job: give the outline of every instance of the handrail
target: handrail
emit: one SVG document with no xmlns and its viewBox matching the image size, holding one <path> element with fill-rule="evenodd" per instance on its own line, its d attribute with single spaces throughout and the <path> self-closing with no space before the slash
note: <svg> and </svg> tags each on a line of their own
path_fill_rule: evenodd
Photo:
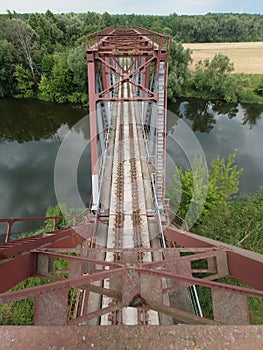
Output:
<svg viewBox="0 0 263 350">
<path fill-rule="evenodd" d="M 187 222 L 180 216 L 175 212 L 170 209 L 169 210 L 169 218 L 170 222 L 179 228 L 181 228 L 186 231 L 189 231 L 189 227 Z"/>
<path fill-rule="evenodd" d="M 17 222 L 25 222 L 40 221 L 53 220 L 52 225 L 51 231 L 48 232 L 54 232 L 56 228 L 57 220 L 62 219 L 72 219 L 72 225 L 71 225 L 69 220 L 67 223 L 68 227 L 75 226 L 76 224 L 76 220 L 78 219 L 82 219 L 85 217 L 87 218 L 87 214 L 86 216 L 81 215 L 88 209 L 85 209 L 81 214 L 75 215 L 55 216 L 51 216 L 33 217 L 13 218 L 0 218 L 0 223 L 7 223 L 8 225 L 6 233 L 2 234 L 0 232 L 0 236 L 5 236 L 5 243 L 9 242 L 12 234 L 19 234 L 16 232 L 11 232 L 13 224 Z"/>
<path fill-rule="evenodd" d="M 167 247 L 163 230 L 162 226 L 160 210 L 157 199 L 154 183 L 154 173 L 152 173 L 151 176 L 151 182 L 154 196 L 155 208 L 157 215 L 158 220 L 158 224 L 160 232 L 161 240 L 163 248 L 167 248 Z M 199 314 L 200 317 L 203 317 L 202 309 L 200 303 L 199 299 L 195 285 L 189 287 L 189 293 L 193 309 L 196 314 Z M 188 232 L 188 223 L 177 214 L 172 212 L 178 218 L 185 224 Z"/>
<path fill-rule="evenodd" d="M 166 248 L 166 244 L 163 230 L 162 225 L 161 218 L 160 209 L 158 205 L 157 195 L 156 195 L 154 179 L 154 173 L 152 173 L 151 176 L 151 183 L 154 197 L 154 201 L 155 209 L 157 215 L 158 221 L 159 230 L 160 230 L 159 234 L 161 238 L 163 248 Z"/>
<path fill-rule="evenodd" d="M 99 31 L 98 31 L 94 33 L 88 34 L 90 35 L 85 36 L 85 51 L 87 52 L 88 48 L 89 49 L 95 44 L 99 41 L 99 37 L 102 36 L 106 36 L 113 32 L 115 29 L 115 27 L 113 26 L 111 26 Z"/>
<path fill-rule="evenodd" d="M 105 170 L 105 164 L 107 159 L 108 147 L 110 132 L 110 128 L 109 128 L 106 134 L 106 145 L 101 166 L 101 170 L 99 176 L 99 183 L 100 181 L 99 188 L 98 198 L 97 207 L 97 211 L 99 208 L 101 196 L 101 192 L 103 181 L 104 174 Z"/>
</svg>

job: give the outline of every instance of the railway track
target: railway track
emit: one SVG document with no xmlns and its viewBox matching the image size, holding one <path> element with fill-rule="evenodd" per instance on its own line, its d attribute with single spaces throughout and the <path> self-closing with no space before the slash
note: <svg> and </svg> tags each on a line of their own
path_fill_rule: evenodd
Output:
<svg viewBox="0 0 263 350">
<path fill-rule="evenodd" d="M 136 258 L 135 264 L 140 266 L 144 263 L 162 259 L 159 253 L 140 251 L 140 248 L 160 248 L 163 243 L 160 236 L 160 222 L 148 220 L 148 209 L 152 210 L 156 199 L 153 192 L 151 174 L 152 169 L 148 166 L 147 158 L 138 106 L 136 102 L 123 102 L 126 98 L 134 96 L 136 93 L 128 82 L 124 82 L 119 89 L 118 96 L 123 101 L 114 103 L 112 113 L 112 128 L 107 155 L 107 166 L 110 170 L 105 178 L 102 194 L 103 198 L 103 208 L 107 213 L 107 225 L 101 223 L 97 229 L 96 246 L 109 248 L 106 253 L 101 253 L 100 260 L 117 263 L 124 260 L 120 250 L 136 248 Z M 114 325 L 148 325 L 173 324 L 174 320 L 169 316 L 148 309 L 143 300 L 137 299 L 131 302 L 130 306 L 115 310 L 93 319 L 87 324 Z M 76 301 L 72 317 L 81 316 L 84 309 L 94 312 L 99 309 L 114 307 L 116 299 L 107 295 L 100 296 L 95 294 L 76 291 Z M 106 279 L 101 283 L 93 283 L 98 287 L 116 290 L 122 287 L 111 283 L 119 283 Z M 170 297 L 167 295 L 163 297 L 166 305 L 171 303 Z"/>
<path fill-rule="evenodd" d="M 143 183 L 139 144 L 141 137 L 139 134 L 140 130 L 137 126 L 134 104 L 130 102 L 119 102 L 115 108 L 115 131 L 112 172 L 112 178 L 110 202 L 109 217 L 109 223 L 107 237 L 107 248 L 150 248 L 150 242 L 145 202 L 146 203 Z M 102 325 L 115 325 L 119 324 L 132 325 L 146 325 L 151 324 L 159 325 L 159 320 L 158 313 L 154 311 L 145 309 L 142 304 L 137 307 L 127 307 L 102 316 L 100 323 Z M 133 93 L 129 83 L 124 83 L 119 91 L 119 97 L 128 97 Z M 111 252 L 107 252 L 105 261 L 119 261 L 119 255 Z M 151 261 L 151 254 L 138 254 L 138 264 L 147 261 Z M 103 295 L 102 302 L 102 307 L 107 307 L 114 301 L 110 298 Z M 104 281 L 104 288 L 109 288 L 109 281 Z"/>
</svg>

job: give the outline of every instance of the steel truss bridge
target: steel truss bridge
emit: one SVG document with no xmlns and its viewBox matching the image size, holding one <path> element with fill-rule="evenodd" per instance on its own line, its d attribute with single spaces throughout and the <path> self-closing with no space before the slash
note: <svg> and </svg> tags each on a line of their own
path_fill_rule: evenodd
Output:
<svg viewBox="0 0 263 350">
<path fill-rule="evenodd" d="M 34 325 L 41 327 L 1 327 L 1 341 L 5 348 L 26 348 L 107 348 L 111 349 L 124 348 L 181 348 L 188 349 L 201 348 L 218 349 L 228 343 L 228 349 L 249 345 L 251 349 L 259 349 L 263 342 L 263 331 L 261 326 L 250 326 L 248 298 L 263 298 L 263 256 L 188 232 L 187 223 L 171 212 L 165 198 L 166 168 L 166 117 L 168 61 L 171 38 L 139 27 L 130 30 L 111 27 L 86 37 L 85 46 L 88 70 L 90 130 L 92 177 L 92 202 L 89 209 L 77 216 L 66 217 L 67 227 L 57 230 L 57 224 L 61 217 L 38 218 L 10 218 L 0 219 L 7 224 L 4 243 L 0 245 L 0 303 L 4 304 L 30 298 L 34 299 Z M 13 226 L 18 221 L 39 221 L 48 219 L 51 223 L 49 232 L 26 238 L 12 240 Z M 23 280 L 38 276 L 48 282 L 40 286 L 15 291 L 11 289 Z M 204 317 L 200 304 L 209 303 L 211 307 L 211 318 Z M 65 270 L 56 270 L 56 259 L 67 261 Z M 208 300 L 199 300 L 196 290 L 207 290 Z M 239 287 L 226 283 L 232 278 L 241 282 Z"/>
</svg>

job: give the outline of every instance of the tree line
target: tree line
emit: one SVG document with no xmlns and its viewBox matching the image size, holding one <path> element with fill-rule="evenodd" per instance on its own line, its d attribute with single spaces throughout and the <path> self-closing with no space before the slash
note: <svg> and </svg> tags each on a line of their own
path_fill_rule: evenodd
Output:
<svg viewBox="0 0 263 350">
<path fill-rule="evenodd" d="M 23 97 L 37 97 L 44 100 L 58 102 L 87 103 L 87 71 L 83 44 L 85 35 L 112 25 L 119 27 L 128 27 L 141 26 L 152 30 L 171 35 L 174 40 L 171 52 L 170 79 L 168 95 L 170 99 L 183 93 L 190 78 L 188 64 L 191 59 L 190 51 L 183 48 L 180 42 L 244 41 L 263 40 L 263 16 L 246 14 L 208 14 L 204 16 L 180 16 L 174 13 L 168 16 L 131 15 L 111 15 L 106 12 L 102 14 L 91 12 L 77 14 L 77 13 L 54 14 L 49 10 L 45 13 L 18 14 L 9 12 L 4 15 L 0 15 L 0 97 L 12 96 Z M 214 67 L 205 62 L 199 66 L 197 78 L 191 82 L 190 87 L 203 93 L 207 90 L 215 97 L 233 101 L 238 99 L 234 92 L 233 83 L 224 74 L 231 70 L 230 62 L 219 56 L 216 63 L 224 66 L 223 83 L 224 89 L 219 92 L 217 86 L 210 86 L 205 77 L 211 77 L 211 71 Z M 258 85 L 258 93 L 262 95 L 262 85 Z M 210 85 L 214 79 L 210 78 Z"/>
</svg>

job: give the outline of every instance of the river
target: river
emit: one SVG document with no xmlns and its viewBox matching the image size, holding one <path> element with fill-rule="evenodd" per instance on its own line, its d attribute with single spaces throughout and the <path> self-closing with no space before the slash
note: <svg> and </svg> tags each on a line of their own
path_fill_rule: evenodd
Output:
<svg viewBox="0 0 263 350">
<path fill-rule="evenodd" d="M 45 211 L 48 206 L 57 204 L 54 189 L 54 166 L 57 154 L 63 138 L 72 127 L 78 134 L 80 138 L 87 139 L 87 134 L 73 127 L 80 119 L 87 115 L 87 109 L 68 105 L 59 105 L 35 100 L 1 99 L 0 104 L 0 217 L 13 217 L 36 216 L 44 215 Z M 179 117 L 192 129 L 204 152 L 208 163 L 218 155 L 226 158 L 236 147 L 238 151 L 236 160 L 239 167 L 244 169 L 241 179 L 240 186 L 241 192 L 255 192 L 259 186 L 263 186 L 263 105 L 230 104 L 219 102 L 212 102 L 194 99 L 179 99 L 176 104 L 169 104 L 169 113 L 167 129 L 168 134 L 172 135 L 176 126 Z M 81 158 L 78 170 L 78 184 L 83 201 L 87 206 L 91 189 L 89 150 L 88 146 Z M 176 163 L 176 158 L 173 154 L 173 149 L 169 149 L 170 155 Z M 171 145 L 168 139 L 168 150 Z M 168 178 L 172 173 L 168 171 Z"/>
</svg>

